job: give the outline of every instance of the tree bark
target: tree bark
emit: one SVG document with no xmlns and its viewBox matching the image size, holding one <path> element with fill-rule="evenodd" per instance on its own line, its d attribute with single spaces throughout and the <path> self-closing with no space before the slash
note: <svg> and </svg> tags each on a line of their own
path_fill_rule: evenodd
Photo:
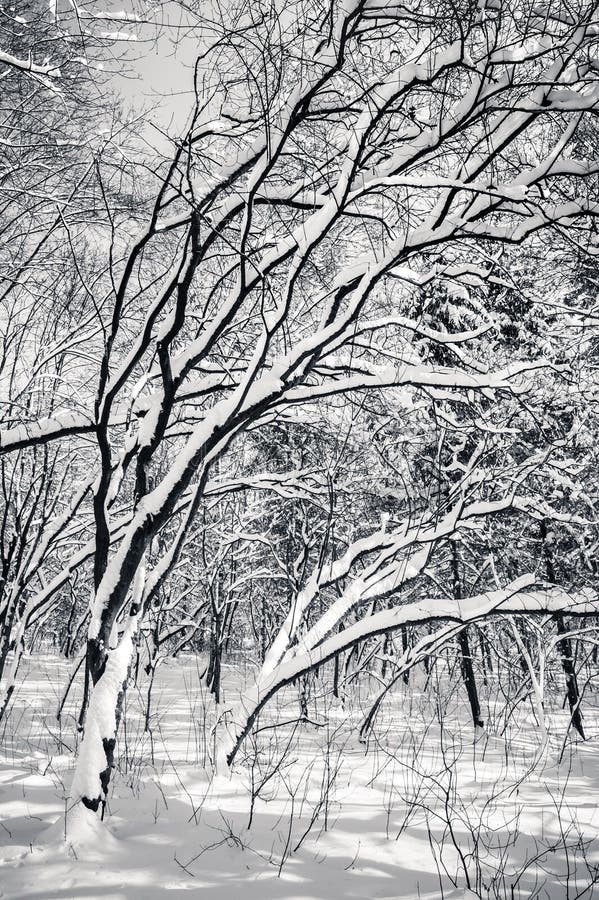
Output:
<svg viewBox="0 0 599 900">
<path fill-rule="evenodd" d="M 468 629 L 464 629 L 458 636 L 458 640 L 461 656 L 461 669 L 462 677 L 467 693 L 474 727 L 483 729 L 484 725 L 481 714 L 480 702 L 476 682 L 468 633 Z M 450 541 L 452 560 L 452 579 L 454 599 L 458 601 L 463 599 L 463 595 L 459 569 L 459 558 L 457 546 L 455 541 Z"/>
<path fill-rule="evenodd" d="M 572 724 L 582 739 L 585 740 L 585 736 L 580 705 L 580 695 L 575 668 L 572 641 L 570 637 L 561 637 L 557 644 L 557 648 L 560 656 L 566 683 L 566 691 Z M 547 579 L 550 583 L 556 584 L 556 574 L 553 555 L 550 545 L 547 522 L 544 518 L 540 524 L 540 533 L 544 556 Z M 565 635 L 568 631 L 563 614 L 559 613 L 554 616 L 558 635 Z"/>
</svg>

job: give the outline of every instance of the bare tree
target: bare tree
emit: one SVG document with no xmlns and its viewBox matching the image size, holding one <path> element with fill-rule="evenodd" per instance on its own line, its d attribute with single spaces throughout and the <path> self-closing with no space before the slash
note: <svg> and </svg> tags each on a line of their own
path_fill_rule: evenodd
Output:
<svg viewBox="0 0 599 900">
<path fill-rule="evenodd" d="M 92 687 L 85 732 L 72 790 L 92 812 L 103 807 L 114 761 L 121 698 L 139 629 L 160 586 L 176 564 L 210 487 L 216 461 L 244 452 L 245 434 L 324 403 L 334 407 L 389 395 L 399 407 L 421 402 L 429 412 L 442 397 L 467 405 L 478 395 L 494 403 L 527 392 L 540 372 L 557 371 L 553 360 L 501 352 L 489 360 L 484 335 L 495 326 L 482 301 L 494 275 L 488 248 L 520 244 L 547 228 L 573 229 L 581 242 L 598 205 L 579 187 L 597 168 L 575 143 L 580 124 L 597 108 L 596 7 L 586 1 L 545 11 L 526 3 L 509 10 L 492 3 L 442 3 L 434 14 L 401 4 L 352 0 L 334 5 L 306 2 L 289 8 L 259 3 L 228 10 L 226 22 L 189 22 L 211 33 L 213 41 L 197 59 L 193 75 L 195 101 L 186 131 L 174 143 L 172 159 L 165 165 L 139 167 L 145 190 L 154 185 L 145 224 L 134 236 L 137 214 L 115 204 L 103 173 L 97 178 L 104 211 L 96 226 L 99 263 L 93 277 L 79 279 L 96 317 L 76 386 L 80 404 L 63 403 L 2 430 L 0 448 L 5 453 L 73 442 L 94 452 L 90 534 L 93 574 L 86 665 Z M 425 570 L 435 549 L 461 527 L 516 508 L 525 513 L 536 505 L 527 485 L 551 457 L 551 444 L 520 458 L 501 460 L 500 441 L 486 432 L 470 453 L 450 497 L 373 531 L 368 525 L 337 559 L 325 554 L 300 590 L 266 655 L 256 686 L 261 698 L 359 640 L 409 622 L 446 618 L 472 622 L 494 612 L 593 611 L 595 600 L 531 589 L 543 581 L 532 574 L 489 593 L 446 604 L 439 599 L 422 609 L 394 606 L 338 631 L 348 613 L 368 609 L 371 599 L 391 597 Z M 434 281 L 463 294 L 479 291 L 479 324 L 472 329 L 431 328 L 413 309 L 413 292 Z M 224 743 L 230 760 L 263 700 L 248 705 Z M 453 352 L 451 363 L 432 363 L 418 346 L 421 337 Z M 314 611 L 325 587 L 340 583 L 340 595 L 315 618 Z M 154 540 L 169 525 L 169 537 L 157 554 Z"/>
</svg>

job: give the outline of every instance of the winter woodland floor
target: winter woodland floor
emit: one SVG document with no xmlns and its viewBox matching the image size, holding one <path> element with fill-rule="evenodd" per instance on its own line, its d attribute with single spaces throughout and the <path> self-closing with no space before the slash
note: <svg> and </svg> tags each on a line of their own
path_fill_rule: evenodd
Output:
<svg viewBox="0 0 599 900">
<path fill-rule="evenodd" d="M 549 716 L 551 739 L 543 752 L 529 701 L 512 712 L 488 688 L 486 700 L 494 712 L 488 734 L 473 742 L 459 682 L 453 688 L 442 674 L 422 693 L 424 672 L 410 686 L 400 685 L 378 719 L 377 729 L 367 748 L 358 741 L 356 728 L 369 693 L 365 683 L 344 707 L 316 685 L 309 710 L 314 724 L 268 726 L 297 717 L 297 691 L 291 688 L 274 702 L 259 723 L 262 729 L 246 746 L 231 778 L 210 776 L 208 739 L 212 702 L 199 681 L 203 662 L 189 656 L 165 663 L 155 685 L 151 736 L 143 731 L 143 694 L 130 689 L 120 744 L 120 768 L 113 785 L 109 819 L 97 835 L 61 840 L 69 815 L 68 788 L 75 747 L 74 715 L 78 697 L 70 697 L 60 724 L 55 713 L 69 666 L 51 657 L 33 657 L 24 662 L 24 682 L 0 734 L 0 890 L 1 898 L 137 900 L 197 896 L 210 900 L 329 900 L 361 898 L 553 898 L 557 900 L 599 897 L 598 868 L 599 703 L 592 694 L 585 700 L 587 743 L 562 742 L 568 718 L 559 709 Z M 243 670 L 227 671 L 226 696 L 236 693 Z"/>
</svg>

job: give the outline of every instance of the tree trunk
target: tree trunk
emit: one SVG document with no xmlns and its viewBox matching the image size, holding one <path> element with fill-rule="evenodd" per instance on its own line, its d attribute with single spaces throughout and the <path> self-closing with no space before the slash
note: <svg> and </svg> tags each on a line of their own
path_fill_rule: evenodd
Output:
<svg viewBox="0 0 599 900">
<path fill-rule="evenodd" d="M 106 651 L 104 641 L 99 638 L 89 639 L 87 649 L 87 666 L 92 687 L 87 712 L 85 730 L 76 765 L 71 791 L 72 798 L 80 801 L 86 808 L 94 813 L 101 809 L 103 819 L 108 789 L 114 764 L 116 738 L 121 716 L 123 699 L 133 652 L 133 641 L 137 624 L 136 617 L 131 617 L 117 648 Z"/>
<path fill-rule="evenodd" d="M 461 654 L 461 668 L 462 676 L 467 692 L 474 726 L 482 729 L 484 725 L 481 714 L 481 710 L 475 678 L 469 641 L 467 630 L 465 629 L 458 638 Z"/>
<path fill-rule="evenodd" d="M 481 710 L 473 665 L 468 633 L 468 629 L 464 629 L 458 636 L 461 658 L 461 673 L 467 692 L 474 727 L 483 729 L 484 725 L 481 714 Z M 459 563 L 458 550 L 455 541 L 450 541 L 452 556 L 452 577 L 454 598 L 457 602 L 463 598 L 462 589 L 459 572 Z"/>
<path fill-rule="evenodd" d="M 574 662 L 572 642 L 571 637 L 562 637 L 556 645 L 560 656 L 566 683 L 566 690 L 572 724 L 580 736 L 584 741 L 585 735 L 582 720 L 582 713 L 580 707 L 580 696 Z M 547 579 L 550 583 L 556 584 L 556 575 L 552 551 L 550 546 L 547 523 L 544 518 L 540 524 L 540 534 L 545 560 Z M 554 616 L 558 635 L 565 635 L 568 630 L 562 613 Z"/>
<path fill-rule="evenodd" d="M 400 630 L 401 632 L 402 652 L 405 654 L 407 651 L 409 646 L 407 626 L 403 626 Z M 410 671 L 406 670 L 403 674 L 403 680 L 406 685 L 409 683 L 410 675 Z"/>
</svg>

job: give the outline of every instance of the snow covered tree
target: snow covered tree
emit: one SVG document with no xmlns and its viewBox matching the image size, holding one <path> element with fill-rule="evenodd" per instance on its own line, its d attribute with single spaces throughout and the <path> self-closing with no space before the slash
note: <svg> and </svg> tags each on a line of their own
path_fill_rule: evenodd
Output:
<svg viewBox="0 0 599 900">
<path fill-rule="evenodd" d="M 256 2 L 229 6 L 221 21 L 202 21 L 201 11 L 187 10 L 204 43 L 193 72 L 193 109 L 167 164 L 136 167 L 145 191 L 154 186 L 144 226 L 136 231 L 139 209 L 121 208 L 103 191 L 104 211 L 94 226 L 98 259 L 93 280 L 82 280 L 94 317 L 93 333 L 86 333 L 85 365 L 69 371 L 72 396 L 1 430 L 0 450 L 5 454 L 65 444 L 84 449 L 90 476 L 84 499 L 74 491 L 68 508 L 86 519 L 91 547 L 76 552 L 93 563 L 86 665 L 91 687 L 85 734 L 71 791 L 89 811 L 102 809 L 113 765 L 121 699 L 136 642 L 160 587 L 176 565 L 211 490 L 240 490 L 234 478 L 226 484 L 227 460 L 244 453 L 253 432 L 305 415 L 321 405 L 339 410 L 378 399 L 433 422 L 443 403 L 483 411 L 478 432 L 459 459 L 459 476 L 443 496 L 420 486 L 424 503 L 381 523 L 359 522 L 352 537 L 306 558 L 309 571 L 291 594 L 283 624 L 268 649 L 255 686 L 230 715 L 221 751 L 230 761 L 264 703 L 278 688 L 365 638 L 414 622 L 450 620 L 433 639 L 494 612 L 595 611 L 595 600 L 544 587 L 545 577 L 523 572 L 506 584 L 464 599 L 400 602 L 402 589 L 423 574 L 436 551 L 457 533 L 493 515 L 536 508 L 529 484 L 551 450 L 541 445 L 515 455 L 493 431 L 493 410 L 506 398 L 525 395 L 556 362 L 502 341 L 488 290 L 497 277 L 493 248 L 521 244 L 547 228 L 575 230 L 578 243 L 590 242 L 598 204 L 580 187 L 597 169 L 576 133 L 598 106 L 597 6 L 587 1 L 541 8 L 536 3 L 462 2 L 436 5 L 353 0 L 332 4 L 309 0 L 292 5 Z M 418 302 L 430 284 L 453 297 L 458 316 L 434 323 Z M 256 457 L 243 476 L 244 490 L 263 488 L 269 474 Z M 390 608 L 371 614 L 374 599 L 390 601 Z M 85 249 L 80 244 L 71 257 L 76 268 Z M 489 332 L 496 334 L 497 346 L 490 352 Z M 306 473 L 288 473 L 300 483 Z"/>
</svg>

